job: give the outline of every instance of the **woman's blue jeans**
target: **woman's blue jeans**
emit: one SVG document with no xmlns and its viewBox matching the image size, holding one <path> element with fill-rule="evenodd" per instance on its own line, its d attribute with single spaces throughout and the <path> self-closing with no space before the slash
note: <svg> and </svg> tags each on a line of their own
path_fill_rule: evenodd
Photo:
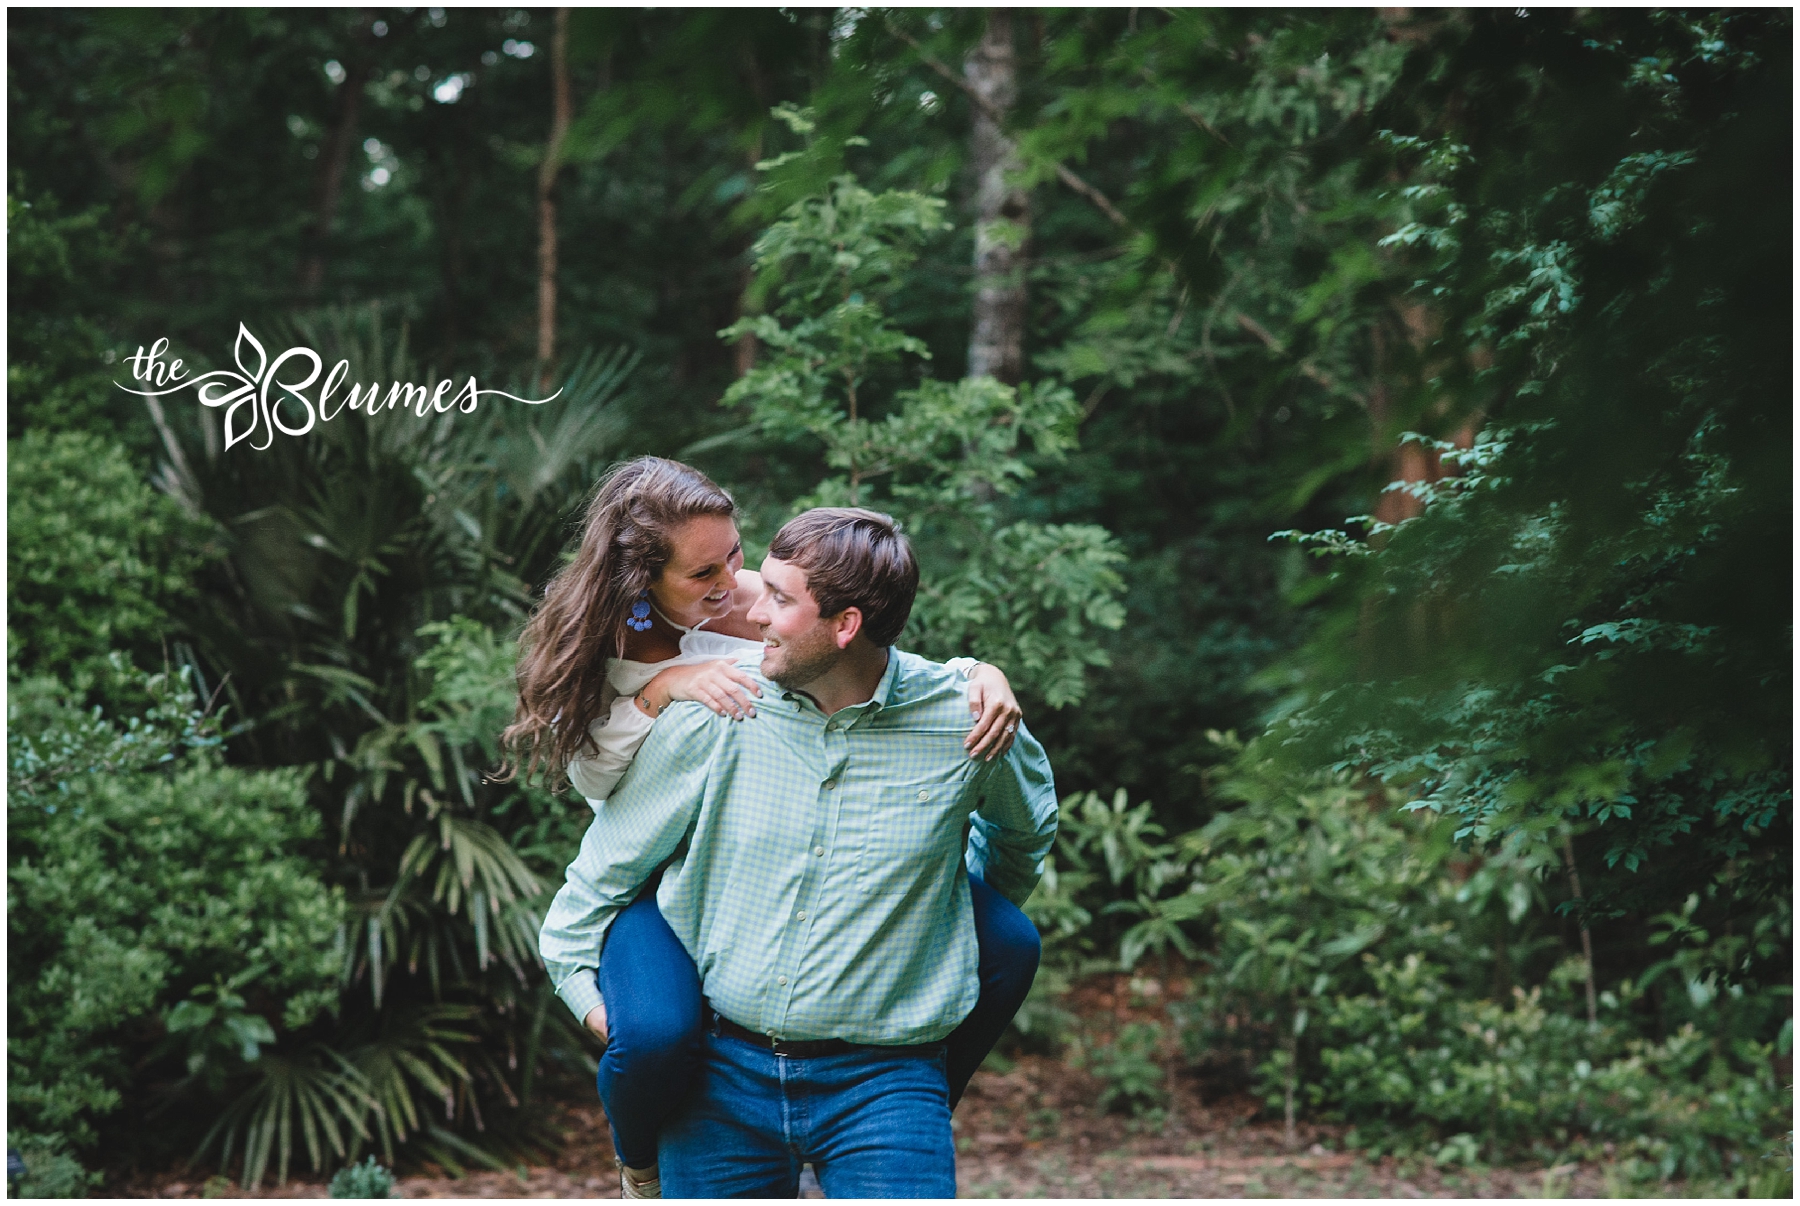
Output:
<svg viewBox="0 0 1800 1206">
<path fill-rule="evenodd" d="M 611 1124 L 618 1158 L 629 1167 L 644 1168 L 656 1162 L 659 1130 L 694 1086 L 701 1061 L 702 997 L 698 974 L 690 956 L 663 919 L 650 889 L 613 921 L 602 951 L 598 979 L 607 1010 L 609 1042 L 598 1067 L 597 1088 Z M 1026 998 L 1041 954 L 1037 930 L 1017 907 L 977 878 L 970 877 L 971 903 L 979 950 L 980 995 L 969 1015 L 946 1039 L 946 1074 L 949 1104 L 954 1108 L 969 1080 Z"/>
</svg>

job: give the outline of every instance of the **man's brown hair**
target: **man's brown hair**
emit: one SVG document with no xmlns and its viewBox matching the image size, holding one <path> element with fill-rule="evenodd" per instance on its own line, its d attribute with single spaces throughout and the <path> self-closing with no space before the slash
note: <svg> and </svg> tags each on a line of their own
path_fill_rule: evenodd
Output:
<svg viewBox="0 0 1800 1206">
<path fill-rule="evenodd" d="M 919 570 L 910 546 L 891 516 L 863 508 L 812 508 L 785 524 L 768 547 L 770 556 L 798 567 L 806 574 L 807 587 L 817 603 L 821 617 L 837 616 L 853 605 L 863 614 L 863 633 L 877 647 L 893 646 L 908 619 L 918 588 Z"/>
</svg>

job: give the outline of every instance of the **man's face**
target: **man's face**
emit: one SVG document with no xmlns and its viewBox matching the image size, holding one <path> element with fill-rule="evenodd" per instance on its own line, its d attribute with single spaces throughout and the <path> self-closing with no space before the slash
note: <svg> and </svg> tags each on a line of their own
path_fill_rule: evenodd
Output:
<svg viewBox="0 0 1800 1206">
<path fill-rule="evenodd" d="M 807 587 L 805 574 L 798 566 L 769 556 L 760 569 L 764 590 L 746 617 L 761 628 L 765 644 L 761 670 L 768 679 L 789 689 L 799 689 L 825 675 L 842 656 L 838 625 L 820 616 L 817 603 Z"/>
</svg>

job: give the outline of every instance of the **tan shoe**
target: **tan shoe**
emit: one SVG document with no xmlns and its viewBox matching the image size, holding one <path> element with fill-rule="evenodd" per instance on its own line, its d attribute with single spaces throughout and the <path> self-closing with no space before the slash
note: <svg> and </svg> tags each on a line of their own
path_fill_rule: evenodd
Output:
<svg viewBox="0 0 1800 1206">
<path fill-rule="evenodd" d="M 658 1166 L 653 1165 L 647 1169 L 637 1170 L 620 1165 L 621 1197 L 629 1199 L 660 1199 L 662 1196 Z"/>
</svg>

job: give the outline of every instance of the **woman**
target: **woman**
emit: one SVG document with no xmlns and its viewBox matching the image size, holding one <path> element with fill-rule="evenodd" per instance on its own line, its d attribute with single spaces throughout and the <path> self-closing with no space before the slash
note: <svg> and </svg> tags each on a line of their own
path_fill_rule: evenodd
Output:
<svg viewBox="0 0 1800 1206">
<path fill-rule="evenodd" d="M 579 552 L 546 588 L 545 601 L 526 627 L 518 670 L 519 708 L 503 739 L 527 773 L 565 774 L 597 810 L 620 779 L 664 707 L 689 699 L 740 721 L 753 720 L 759 687 L 731 661 L 762 650 L 761 633 L 744 618 L 762 588 L 759 576 L 745 569 L 730 496 L 698 471 L 673 461 L 647 456 L 616 467 L 602 480 L 588 509 Z M 612 1128 L 626 1196 L 657 1196 L 656 1139 L 661 1123 L 686 1093 L 697 1065 L 702 1008 L 698 972 L 657 909 L 653 883 L 614 920 L 603 946 L 598 975 L 602 1003 L 583 1021 L 607 1043 L 597 1082 Z M 978 880 L 971 879 L 971 903 L 980 951 L 981 996 L 967 1019 L 946 1039 L 951 1105 L 1024 1000 L 1039 958 L 1037 932 L 1017 908 Z M 964 742 L 972 757 L 995 758 L 1010 746 L 1020 713 L 1006 678 L 994 667 L 961 658 L 949 664 L 968 676 L 973 729 Z"/>
</svg>

